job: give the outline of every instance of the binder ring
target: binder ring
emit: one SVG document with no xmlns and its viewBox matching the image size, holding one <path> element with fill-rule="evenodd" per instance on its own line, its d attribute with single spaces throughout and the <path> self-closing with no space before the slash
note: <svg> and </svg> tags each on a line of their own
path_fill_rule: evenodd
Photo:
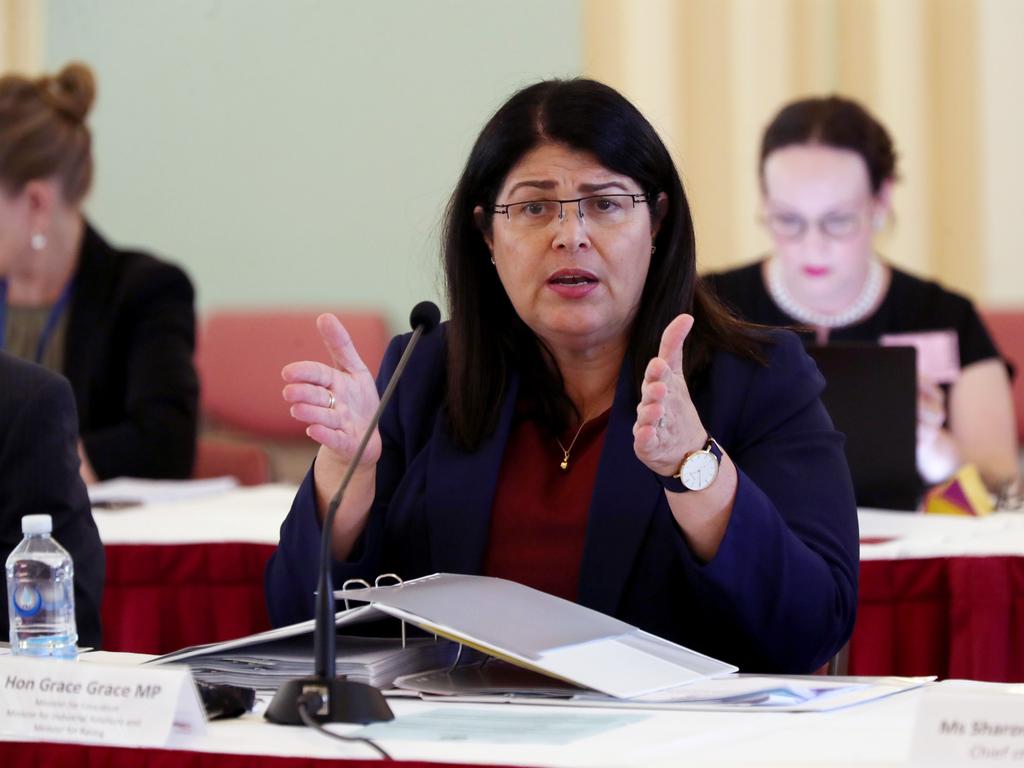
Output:
<svg viewBox="0 0 1024 768">
<path fill-rule="evenodd" d="M 446 672 L 450 674 L 457 668 L 463 652 L 464 647 L 462 643 L 458 643 L 458 646 L 456 654 L 453 660 L 446 671 Z"/>
<path fill-rule="evenodd" d="M 395 581 L 394 586 L 400 585 L 404 583 L 403 579 L 395 573 L 386 573 L 378 575 L 375 579 L 374 584 L 375 588 L 382 586 L 382 580 L 391 579 Z M 400 620 L 401 628 L 401 641 L 403 650 L 406 646 L 406 624 L 404 620 Z"/>
<path fill-rule="evenodd" d="M 372 587 L 366 580 L 359 578 L 350 578 L 345 581 L 342 586 L 342 591 L 347 590 L 350 584 L 358 584 L 368 589 Z M 350 609 L 348 598 L 344 598 L 344 605 L 346 610 Z"/>
</svg>

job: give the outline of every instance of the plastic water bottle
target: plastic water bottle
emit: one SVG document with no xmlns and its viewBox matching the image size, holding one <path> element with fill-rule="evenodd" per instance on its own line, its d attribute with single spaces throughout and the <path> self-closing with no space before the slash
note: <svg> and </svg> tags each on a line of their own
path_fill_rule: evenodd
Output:
<svg viewBox="0 0 1024 768">
<path fill-rule="evenodd" d="M 20 655 L 76 659 L 78 634 L 75 621 L 73 567 L 71 556 L 51 535 L 52 520 L 49 514 L 26 515 L 22 519 L 23 539 L 6 560 L 6 571 L 11 651 Z"/>
</svg>

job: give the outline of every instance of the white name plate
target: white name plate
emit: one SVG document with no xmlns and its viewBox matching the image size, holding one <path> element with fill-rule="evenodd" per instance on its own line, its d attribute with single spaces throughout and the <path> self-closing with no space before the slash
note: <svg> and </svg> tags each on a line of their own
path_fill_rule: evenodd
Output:
<svg viewBox="0 0 1024 768">
<path fill-rule="evenodd" d="M 1024 686 L 951 681 L 925 691 L 922 696 L 914 729 L 911 756 L 914 763 L 922 765 L 1024 765 Z"/>
<path fill-rule="evenodd" d="M 58 742 L 96 743 L 121 746 L 165 746 L 173 734 L 203 735 L 206 728 L 205 715 L 189 670 L 184 667 L 116 666 L 51 659 L 5 656 L 0 658 L 0 732 L 9 737 Z"/>
</svg>

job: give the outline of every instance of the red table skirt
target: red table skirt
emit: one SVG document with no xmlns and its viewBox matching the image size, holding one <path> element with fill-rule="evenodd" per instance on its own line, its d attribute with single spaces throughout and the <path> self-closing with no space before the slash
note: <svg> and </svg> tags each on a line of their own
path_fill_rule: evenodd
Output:
<svg viewBox="0 0 1024 768">
<path fill-rule="evenodd" d="M 188 646 L 231 639 L 268 629 L 269 623 L 264 599 L 263 569 L 275 547 L 263 544 L 226 543 L 205 543 L 185 545 L 110 545 L 106 546 L 107 574 L 103 599 L 103 646 L 105 650 L 163 654 Z"/>
<path fill-rule="evenodd" d="M 1024 557 L 967 557 L 861 562 L 858 616 L 850 647 L 850 673 L 868 675 L 936 675 L 942 678 L 964 678 L 1002 682 L 1024 682 Z"/>
<path fill-rule="evenodd" d="M 850 647 L 849 670 L 852 675 L 929 675 L 1006 682 L 1024 682 L 1024 557 L 958 557 L 948 558 L 862 562 L 858 614 Z M 220 543 L 187 545 L 113 545 L 107 547 L 107 578 L 103 609 L 104 649 L 162 654 L 191 645 L 227 640 L 269 628 L 263 593 L 263 569 L 274 547 L 260 544 Z"/>
<path fill-rule="evenodd" d="M 87 766 L 91 768 L 136 768 L 141 765 L 151 768 L 320 768 L 329 765 L 342 765 L 346 768 L 380 768 L 380 760 L 366 760 L 278 757 L 254 755 L 237 755 L 154 749 L 140 749 L 48 743 L 0 742 L 4 768 L 46 768 L 62 766 Z M 418 761 L 395 761 L 387 764 L 412 768 L 430 766 L 434 768 L 443 764 Z"/>
</svg>

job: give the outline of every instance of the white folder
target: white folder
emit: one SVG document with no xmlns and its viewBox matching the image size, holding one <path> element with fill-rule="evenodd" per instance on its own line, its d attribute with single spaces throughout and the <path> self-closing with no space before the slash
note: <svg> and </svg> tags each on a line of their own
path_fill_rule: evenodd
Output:
<svg viewBox="0 0 1024 768">
<path fill-rule="evenodd" d="M 575 603 L 507 580 L 490 577 L 452 574 L 436 574 L 394 585 L 335 591 L 335 598 L 368 603 L 372 608 L 426 630 L 522 667 L 621 699 L 631 698 L 738 671 L 737 667 L 652 635 L 624 622 Z M 339 626 L 346 624 L 346 614 L 340 614 Z"/>
</svg>

